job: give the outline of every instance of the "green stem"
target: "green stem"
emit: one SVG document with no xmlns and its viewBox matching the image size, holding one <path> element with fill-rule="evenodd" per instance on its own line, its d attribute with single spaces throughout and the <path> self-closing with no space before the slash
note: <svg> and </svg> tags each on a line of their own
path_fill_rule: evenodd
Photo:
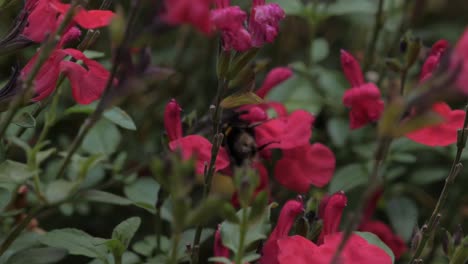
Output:
<svg viewBox="0 0 468 264">
<path fill-rule="evenodd" d="M 118 254 L 117 252 L 113 252 L 114 262 L 114 264 L 122 264 L 122 254 Z"/>
<path fill-rule="evenodd" d="M 244 256 L 245 246 L 245 235 L 246 237 L 248 223 L 247 218 L 248 215 L 247 208 L 243 208 L 242 211 L 242 216 L 240 229 L 239 240 L 239 245 L 238 252 L 237 252 L 235 260 L 235 264 L 242 264 L 242 260 Z"/>
<path fill-rule="evenodd" d="M 37 207 L 32 208 L 28 215 L 17 225 L 13 228 L 7 236 L 2 242 L 0 246 L 0 256 L 2 256 L 21 233 L 28 225 L 33 218 L 43 209 L 42 205 L 35 206 Z"/>
<path fill-rule="evenodd" d="M 420 243 L 419 243 L 411 260 L 410 263 L 415 263 L 419 261 L 422 253 L 430 237 L 435 231 L 438 220 L 440 217 L 442 209 L 445 205 L 450 187 L 453 185 L 455 179 L 460 172 L 463 167 L 460 162 L 463 151 L 466 145 L 468 134 L 467 128 L 468 126 L 468 104 L 465 108 L 465 118 L 464 122 L 463 127 L 458 134 L 457 149 L 456 156 L 453 162 L 449 173 L 447 177 L 443 188 L 440 194 L 436 205 L 429 219 L 420 231 L 422 236 Z"/>
<path fill-rule="evenodd" d="M 383 12 L 384 0 L 379 0 L 378 7 L 375 17 L 375 22 L 372 35 L 371 42 L 370 42 L 367 50 L 366 51 L 365 59 L 363 65 L 363 73 L 367 72 L 370 66 L 374 61 L 374 56 L 376 45 L 377 42 L 382 28 L 383 28 L 384 23 L 383 22 L 383 16 L 382 18 Z"/>
<path fill-rule="evenodd" d="M 177 264 L 178 262 L 178 249 L 180 241 L 180 232 L 178 231 L 176 231 L 173 238 L 173 242 L 171 256 L 170 263 L 173 264 Z"/>
<path fill-rule="evenodd" d="M 468 236 L 466 236 L 461 242 L 461 243 L 456 249 L 454 253 L 452 258 L 450 260 L 450 264 L 465 264 L 468 260 Z"/>
<path fill-rule="evenodd" d="M 221 145 L 222 139 L 222 134 L 220 134 L 220 129 L 221 117 L 222 109 L 220 105 L 222 98 L 224 92 L 228 86 L 229 82 L 225 79 L 218 81 L 218 85 L 216 98 L 214 107 L 213 120 L 213 134 L 211 154 L 211 158 L 208 167 L 205 174 L 205 178 L 203 190 L 203 201 L 207 198 L 211 189 L 212 179 L 214 175 L 216 167 L 215 166 L 217 155 L 219 151 Z M 198 254 L 200 241 L 203 228 L 202 225 L 197 225 L 195 234 L 192 246 L 192 263 L 197 264 L 199 260 Z"/>
</svg>

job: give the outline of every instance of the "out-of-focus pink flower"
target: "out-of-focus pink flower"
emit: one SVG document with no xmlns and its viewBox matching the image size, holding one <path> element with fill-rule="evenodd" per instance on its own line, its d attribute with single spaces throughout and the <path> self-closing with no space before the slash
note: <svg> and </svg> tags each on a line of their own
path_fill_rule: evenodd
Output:
<svg viewBox="0 0 468 264">
<path fill-rule="evenodd" d="M 265 146 L 263 150 L 278 148 L 283 150 L 305 145 L 309 144 L 309 140 L 311 136 L 314 117 L 309 112 L 302 110 L 296 110 L 287 117 L 276 118 L 268 121 L 256 127 L 255 132 L 256 141 L 258 146 Z"/>
<path fill-rule="evenodd" d="M 277 257 L 277 262 L 272 262 L 270 263 L 287 264 L 291 263 L 304 264 L 312 263 L 317 264 L 326 264 L 330 263 L 341 241 L 342 237 L 342 233 L 336 233 L 331 235 L 325 236 L 323 244 L 319 246 L 303 237 L 297 235 L 284 239 L 278 240 L 279 253 Z M 373 264 L 375 263 L 388 264 L 392 263 L 391 257 L 382 249 L 377 246 L 370 244 L 364 239 L 358 235 L 352 234 L 342 252 L 339 263 L 348 264 Z"/>
<path fill-rule="evenodd" d="M 201 136 L 197 135 L 189 135 L 170 142 L 169 147 L 171 151 L 181 151 L 182 157 L 185 161 L 191 158 L 196 158 L 195 170 L 196 174 L 203 174 L 204 172 L 205 164 L 209 164 L 211 158 L 211 154 L 212 144 L 205 138 Z M 222 170 L 228 167 L 230 163 L 230 160 L 227 152 L 224 148 L 220 147 L 215 163 L 216 171 Z"/>
<path fill-rule="evenodd" d="M 57 29 L 63 18 L 63 15 L 67 13 L 70 6 L 70 4 L 64 4 L 57 0 L 28 0 L 26 3 L 26 8 L 28 11 L 27 24 L 22 33 L 27 38 L 35 42 L 42 42 L 48 34 L 53 34 Z M 86 29 L 93 29 L 103 27 L 108 25 L 114 15 L 113 12 L 106 10 L 90 10 L 88 11 L 82 7 L 78 7 L 77 12 L 72 20 L 80 26 Z"/>
<path fill-rule="evenodd" d="M 252 199 L 254 199 L 259 193 L 263 191 L 267 192 L 268 196 L 270 196 L 268 171 L 267 170 L 263 164 L 259 162 L 254 162 L 256 163 L 252 164 L 252 168 L 255 168 L 258 173 L 259 181 L 259 182 L 253 193 L 253 195 Z M 238 192 L 234 193 L 231 199 L 232 204 L 236 207 L 240 207 L 240 203 L 239 201 Z"/>
<path fill-rule="evenodd" d="M 242 107 L 238 110 L 242 112 L 247 112 L 240 115 L 240 119 L 249 123 L 254 123 L 266 121 L 268 118 L 268 116 L 265 110 L 258 106 L 254 105 L 249 105 L 246 107 Z"/>
<path fill-rule="evenodd" d="M 277 225 L 264 245 L 260 262 L 262 264 L 288 264 L 292 263 L 299 264 L 307 264 L 311 263 L 318 264 L 329 264 L 342 238 L 342 234 L 338 232 L 334 232 L 336 226 L 330 226 L 330 234 L 325 235 L 322 242 L 318 245 L 301 236 L 296 235 L 289 237 L 289 232 L 298 214 L 302 212 L 303 208 L 301 203 L 297 201 L 288 201 L 284 206 L 281 212 Z M 385 251 L 378 247 L 369 243 L 358 235 L 352 234 L 341 255 L 340 263 L 351 264 L 366 264 L 381 263 L 388 264 L 392 263 L 390 257 Z M 329 198 L 327 204 L 323 206 L 325 211 L 329 209 L 329 217 L 341 217 L 341 212 L 338 212 L 346 202 L 344 195 L 338 194 Z M 338 206 L 335 211 L 334 206 Z"/>
<path fill-rule="evenodd" d="M 343 191 L 341 191 L 332 195 L 328 195 L 324 197 L 320 203 L 319 208 L 319 216 L 323 221 L 323 227 L 318 239 L 317 245 L 322 244 L 325 236 L 339 232 L 339 227 L 344 209 L 347 205 L 347 198 Z"/>
<path fill-rule="evenodd" d="M 279 67 L 272 69 L 267 75 L 263 82 L 262 86 L 256 91 L 256 93 L 259 97 L 264 98 L 273 88 L 292 77 L 293 73 L 291 69 L 288 67 Z"/>
<path fill-rule="evenodd" d="M 70 28 L 63 36 L 59 44 L 42 66 L 33 82 L 34 86 L 35 95 L 32 100 L 35 101 L 40 101 L 49 96 L 55 90 L 57 81 L 61 72 L 70 80 L 74 99 L 80 104 L 88 104 L 98 99 L 101 95 L 105 87 L 110 74 L 102 65 L 97 62 L 86 57 L 81 51 L 74 49 L 61 49 L 61 46 L 67 41 L 75 38 L 79 36 L 74 28 Z M 40 49 L 21 71 L 21 78 L 26 79 L 36 62 L 41 51 Z M 71 61 L 62 61 L 68 55 L 78 60 L 82 60 L 83 66 Z"/>
<path fill-rule="evenodd" d="M 265 243 L 262 250 L 262 257 L 260 260 L 260 264 L 278 264 L 278 253 L 284 249 L 278 247 L 278 241 L 282 239 L 287 238 L 290 230 L 294 223 L 295 219 L 300 213 L 304 211 L 303 203 L 295 200 L 289 200 L 283 207 L 280 213 L 276 226 Z M 298 263 L 296 262 L 289 262 L 292 263 Z"/>
<path fill-rule="evenodd" d="M 279 21 L 285 18 L 285 13 L 283 9 L 276 3 L 272 3 L 266 4 L 264 0 L 253 0 L 253 4 L 252 9 L 250 14 L 249 25 L 249 31 L 252 37 L 252 45 L 255 47 L 260 47 L 267 43 L 273 42 L 277 35 L 279 30 Z"/>
<path fill-rule="evenodd" d="M 346 77 L 351 85 L 351 89 L 348 89 L 343 96 L 343 104 L 351 109 L 350 112 L 350 129 L 356 129 L 362 127 L 368 123 L 377 121 L 380 117 L 384 109 L 384 103 L 381 97 L 380 89 L 372 83 L 364 83 L 362 71 L 359 64 L 351 54 L 343 50 L 341 52 L 341 61 L 343 70 Z"/>
<path fill-rule="evenodd" d="M 444 119 L 442 123 L 434 125 L 429 126 L 406 134 L 406 137 L 418 143 L 429 146 L 446 146 L 455 143 L 457 140 L 457 130 L 463 127 L 464 120 L 465 116 L 465 111 L 461 110 L 452 110 L 449 105 L 443 102 L 439 102 L 434 104 L 431 110 L 436 113 Z"/>
<path fill-rule="evenodd" d="M 219 224 L 218 227 L 216 231 L 215 232 L 214 239 L 214 243 L 213 252 L 215 257 L 224 257 L 229 258 L 230 255 L 229 250 L 228 248 L 223 245 L 221 234 L 221 227 Z M 222 264 L 219 262 L 217 262 L 217 264 Z"/>
<path fill-rule="evenodd" d="M 211 11 L 211 20 L 215 29 L 221 31 L 223 42 L 223 49 L 226 51 L 233 49 L 240 52 L 248 50 L 252 47 L 250 33 L 245 29 L 244 24 L 247 18 L 247 14 L 237 6 L 229 6 L 229 0 L 215 0 L 216 5 L 216 9 Z"/>
<path fill-rule="evenodd" d="M 441 56 L 446 50 L 447 49 L 449 45 L 448 41 L 444 40 L 439 40 L 432 46 L 429 55 L 425 61 L 422 67 L 419 79 L 420 84 L 421 83 L 428 79 L 432 76 L 432 74 L 439 64 Z"/>
<path fill-rule="evenodd" d="M 191 24 L 200 31 L 206 34 L 210 33 L 212 27 L 210 19 L 210 6 L 213 0 L 164 0 L 166 11 L 163 17 L 166 22 L 172 25 L 185 24 Z"/>
<path fill-rule="evenodd" d="M 282 151 L 282 158 L 276 162 L 274 169 L 274 175 L 276 180 L 285 187 L 299 193 L 305 193 L 309 190 L 311 185 L 322 187 L 329 183 L 335 170 L 335 157 L 332 151 L 327 147 L 319 143 L 310 144 L 290 149 L 286 149 Z"/>
<path fill-rule="evenodd" d="M 182 126 L 181 120 L 180 113 L 182 110 L 178 103 L 177 103 L 175 99 L 171 99 L 169 103 L 166 105 L 164 113 L 164 123 L 165 129 L 169 139 L 169 141 L 172 141 L 183 137 Z"/>
<path fill-rule="evenodd" d="M 451 68 L 454 69 L 458 68 L 461 63 L 461 70 L 458 75 L 456 82 L 456 85 L 459 90 L 460 91 L 465 94 L 468 94 L 468 28 L 466 28 L 464 32 L 456 44 L 452 54 L 451 61 Z"/>
</svg>

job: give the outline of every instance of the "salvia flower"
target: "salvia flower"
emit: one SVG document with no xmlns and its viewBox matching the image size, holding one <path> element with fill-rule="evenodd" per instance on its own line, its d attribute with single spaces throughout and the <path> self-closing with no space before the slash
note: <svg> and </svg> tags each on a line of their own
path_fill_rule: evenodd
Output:
<svg viewBox="0 0 468 264">
<path fill-rule="evenodd" d="M 172 25 L 184 24 L 188 24 L 192 25 L 200 31 L 208 35 L 211 31 L 210 10 L 210 6 L 213 0 L 164 0 L 166 11 L 164 15 L 164 20 L 168 23 Z"/>
<path fill-rule="evenodd" d="M 302 203 L 295 201 L 288 201 L 281 211 L 277 225 L 269 237 L 262 250 L 261 264 L 279 264 L 300 263 L 329 264 L 341 241 L 342 237 L 341 233 L 337 232 L 325 235 L 322 242 L 317 244 L 299 235 L 289 236 L 289 232 L 293 224 L 295 219 L 303 210 Z M 385 251 L 378 247 L 369 243 L 358 235 L 352 234 L 341 255 L 340 263 L 351 264 L 392 263 L 390 256 Z M 340 193 L 336 201 L 341 207 L 343 200 Z M 334 199 L 333 196 L 329 199 Z"/>
<path fill-rule="evenodd" d="M 279 30 L 279 21 L 285 18 L 285 13 L 283 9 L 276 3 L 272 3 L 266 4 L 264 0 L 253 0 L 253 4 L 250 15 L 249 24 L 249 31 L 252 37 L 252 45 L 255 47 L 260 47 L 267 43 L 272 43 L 278 34 Z"/>
<path fill-rule="evenodd" d="M 34 81 L 34 90 L 35 94 L 32 101 L 40 101 L 52 94 L 55 89 L 60 73 L 62 73 L 70 80 L 73 97 L 80 104 L 88 104 L 100 98 L 110 74 L 102 65 L 97 62 L 86 57 L 81 51 L 74 49 L 62 49 L 65 40 L 70 40 L 79 36 L 79 30 L 75 28 L 70 28 L 64 35 L 60 43 L 41 67 Z M 26 65 L 22 70 L 20 75 L 23 80 L 27 78 L 35 64 L 41 51 L 41 49 Z M 83 66 L 74 62 L 64 60 L 67 56 L 83 62 Z"/>
<path fill-rule="evenodd" d="M 456 69 L 461 63 L 461 70 L 458 74 L 456 81 L 456 85 L 459 90 L 464 94 L 468 94 L 468 27 L 462 35 L 456 44 L 452 54 L 451 63 L 451 68 Z"/>
<path fill-rule="evenodd" d="M 182 154 L 182 159 L 187 160 L 194 158 L 196 162 L 195 165 L 195 170 L 196 174 L 204 174 L 205 165 L 210 163 L 212 144 L 205 138 L 199 135 L 190 135 L 182 137 L 182 126 L 180 120 L 180 108 L 176 101 L 173 98 L 166 107 L 164 115 L 164 125 L 169 136 L 169 147 L 171 151 L 178 151 Z M 215 162 L 216 171 L 226 169 L 230 164 L 230 160 L 227 151 L 221 146 Z"/>
<path fill-rule="evenodd" d="M 318 244 L 322 244 L 325 236 L 338 232 L 344 208 L 347 206 L 347 198 L 343 191 L 341 191 L 329 196 L 325 196 L 320 203 L 319 208 L 319 216 L 323 221 L 323 226 L 322 230 L 318 239 Z"/>
<path fill-rule="evenodd" d="M 26 5 L 26 9 L 28 9 L 27 24 L 23 30 L 22 35 L 35 42 L 42 42 L 46 36 L 55 32 L 62 21 L 63 17 L 68 11 L 71 5 L 62 3 L 58 0 L 27 0 Z M 94 29 L 107 26 L 110 22 L 115 13 L 108 10 L 87 10 L 80 6 L 78 6 L 77 11 L 73 18 L 72 26 L 77 23 L 81 27 L 87 29 Z"/>
<path fill-rule="evenodd" d="M 216 0 L 216 9 L 211 11 L 211 21 L 215 29 L 219 30 L 221 32 L 222 36 L 223 49 L 226 51 L 233 49 L 237 51 L 246 51 L 252 47 L 251 42 L 251 37 L 249 32 L 245 29 L 244 24 L 247 18 L 247 14 L 238 6 L 229 6 L 229 0 Z"/>
<path fill-rule="evenodd" d="M 448 104 L 444 102 L 437 102 L 432 105 L 431 110 L 443 119 L 440 123 L 427 126 L 421 129 L 411 132 L 406 135 L 407 138 L 418 143 L 429 146 L 445 146 L 453 144 L 457 141 L 457 130 L 462 128 L 466 113 L 462 110 L 452 110 Z M 449 43 L 445 40 L 438 40 L 432 47 L 428 57 L 425 61 L 421 70 L 419 80 L 420 84 L 430 78 L 439 65 L 441 57 L 448 47 Z"/>
<path fill-rule="evenodd" d="M 362 71 L 359 64 L 353 56 L 346 51 L 342 50 L 341 53 L 341 64 L 346 77 L 352 87 L 346 91 L 343 97 L 343 103 L 345 106 L 350 108 L 350 128 L 355 129 L 359 128 L 371 122 L 377 121 L 380 117 L 384 109 L 384 103 L 381 97 L 380 89 L 372 83 L 365 83 Z"/>
</svg>

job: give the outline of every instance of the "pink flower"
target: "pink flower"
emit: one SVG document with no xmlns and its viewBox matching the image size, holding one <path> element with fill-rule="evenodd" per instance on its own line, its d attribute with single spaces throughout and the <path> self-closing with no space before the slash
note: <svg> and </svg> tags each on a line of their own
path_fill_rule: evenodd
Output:
<svg viewBox="0 0 468 264">
<path fill-rule="evenodd" d="M 335 157 L 332 151 L 327 147 L 319 143 L 316 143 L 311 145 L 307 144 L 302 146 L 282 151 L 282 158 L 276 162 L 274 169 L 274 175 L 276 180 L 285 187 L 299 193 L 305 193 L 309 191 L 311 185 L 319 187 L 324 187 L 331 179 L 335 170 Z"/>
<path fill-rule="evenodd" d="M 40 101 L 49 96 L 55 90 L 57 81 L 61 72 L 70 80 L 74 100 L 80 104 L 88 104 L 100 98 L 101 95 L 104 90 L 110 74 L 102 65 L 97 62 L 86 57 L 81 51 L 74 49 L 61 49 L 61 46 L 65 44 L 65 41 L 75 38 L 79 36 L 78 32 L 75 28 L 71 28 L 63 36 L 58 46 L 52 53 L 40 69 L 34 81 L 34 87 L 35 95 L 32 100 L 35 101 Z M 26 65 L 21 72 L 21 76 L 23 79 L 27 78 L 39 55 L 40 50 Z M 68 55 L 83 62 L 84 67 L 74 62 L 62 60 Z"/>
<path fill-rule="evenodd" d="M 249 23 L 249 31 L 252 37 L 252 45 L 255 47 L 260 47 L 267 43 L 273 42 L 277 35 L 279 30 L 279 21 L 285 18 L 285 13 L 283 9 L 276 3 L 272 3 L 266 4 L 264 0 L 253 0 L 253 4 L 250 16 Z"/>
<path fill-rule="evenodd" d="M 325 236 L 339 232 L 339 227 L 344 209 L 347 205 L 347 198 L 342 190 L 332 195 L 326 195 L 320 203 L 319 208 L 319 216 L 323 221 L 323 226 L 322 230 L 318 239 L 318 244 L 322 244 Z"/>
<path fill-rule="evenodd" d="M 210 33 L 212 25 L 210 19 L 210 6 L 213 0 L 165 0 L 166 13 L 164 15 L 164 20 L 168 23 L 172 25 L 185 24 L 190 24 L 202 32 L 206 34 Z"/>
<path fill-rule="evenodd" d="M 213 252 L 215 257 L 224 257 L 229 258 L 230 256 L 229 249 L 223 245 L 221 234 L 221 227 L 219 224 L 218 227 L 216 231 L 215 232 L 214 239 L 214 243 Z M 219 262 L 217 262 L 217 264 L 222 264 Z"/>
<path fill-rule="evenodd" d="M 260 264 L 287 264 L 291 263 L 298 264 L 307 264 L 311 263 L 318 264 L 329 264 L 337 248 L 341 241 L 342 235 L 334 231 L 336 226 L 330 226 L 328 231 L 333 232 L 329 234 L 324 235 L 322 243 L 316 244 L 301 236 L 296 235 L 290 237 L 289 234 L 291 228 L 297 215 L 303 211 L 302 203 L 295 201 L 288 201 L 282 209 L 276 226 L 266 242 L 262 250 L 262 256 L 260 260 Z M 369 244 L 366 240 L 355 234 L 352 234 L 341 255 L 340 263 L 349 264 L 366 264 L 381 263 L 388 264 L 392 262 L 390 256 L 382 249 L 374 245 Z M 346 204 L 346 198 L 341 193 L 330 197 L 325 207 L 329 212 L 325 214 L 328 220 L 337 221 L 329 217 L 341 217 L 340 209 Z M 339 206 L 335 209 L 332 207 Z"/>
<path fill-rule="evenodd" d="M 287 80 L 292 77 L 293 73 L 291 69 L 287 67 L 277 67 L 273 69 L 267 74 L 267 75 L 262 85 L 256 92 L 256 93 L 259 97 L 264 98 L 273 88 Z"/>
<path fill-rule="evenodd" d="M 377 121 L 380 117 L 384 109 L 384 103 L 381 98 L 381 94 L 378 88 L 372 83 L 364 83 L 362 71 L 359 64 L 351 54 L 343 50 L 341 52 L 341 63 L 345 75 L 352 87 L 346 91 L 343 97 L 343 104 L 351 109 L 350 112 L 350 129 L 356 129 L 362 127 L 368 123 Z"/>
<path fill-rule="evenodd" d="M 301 202 L 294 200 L 289 200 L 283 207 L 280 213 L 276 226 L 265 243 L 262 250 L 262 256 L 260 260 L 260 264 L 275 264 L 279 263 L 277 258 L 278 258 L 279 251 L 283 249 L 278 246 L 278 242 L 282 239 L 287 238 L 290 230 L 294 223 L 295 219 L 298 215 L 304 211 L 303 205 Z M 292 263 L 297 263 L 295 262 L 289 262 Z"/>
<path fill-rule="evenodd" d="M 273 263 L 284 264 L 294 263 L 297 264 L 307 264 L 311 263 L 318 264 L 329 264 L 341 241 L 342 237 L 341 233 L 336 233 L 331 235 L 325 236 L 323 244 L 319 246 L 303 237 L 297 235 L 284 239 L 282 239 L 277 242 L 280 249 L 279 253 L 277 257 L 277 262 L 265 262 L 265 264 Z M 342 252 L 339 263 L 348 264 L 372 264 L 376 263 L 383 264 L 388 264 L 392 263 L 391 257 L 382 249 L 377 246 L 370 244 L 364 239 L 358 235 L 352 234 L 350 238 Z"/>
<path fill-rule="evenodd" d="M 27 38 L 35 42 L 42 42 L 47 35 L 55 32 L 63 19 L 63 15 L 67 13 L 70 6 L 70 4 L 64 4 L 57 0 L 27 0 L 26 4 L 26 8 L 29 12 L 27 19 L 27 24 L 22 33 Z M 93 29 L 103 27 L 108 25 L 114 15 L 113 12 L 106 10 L 92 10 L 88 11 L 82 7 L 78 7 L 78 10 L 73 19 L 73 22 L 86 29 Z"/>
<path fill-rule="evenodd" d="M 456 85 L 461 92 L 468 95 L 468 27 L 458 41 L 456 45 L 452 54 L 451 64 L 451 68 L 456 69 L 460 63 L 461 65 L 461 70 L 458 76 L 456 81 Z"/>
<path fill-rule="evenodd" d="M 314 118 L 311 114 L 303 110 L 296 110 L 287 117 L 276 118 L 268 121 L 260 125 L 255 128 L 255 137 L 258 146 L 267 146 L 263 148 L 266 150 L 275 148 L 284 149 L 289 149 L 309 144 L 309 140 L 312 133 L 312 126 Z"/>
<path fill-rule="evenodd" d="M 447 146 L 456 142 L 457 140 L 457 130 L 463 127 L 465 116 L 465 111 L 461 110 L 452 110 L 449 105 L 443 102 L 438 102 L 440 103 L 435 103 L 432 107 L 432 111 L 436 113 L 445 120 L 441 123 L 436 125 L 429 126 L 406 134 L 406 137 L 418 143 L 429 146 Z"/>
<path fill-rule="evenodd" d="M 172 141 L 183 137 L 182 126 L 181 120 L 180 113 L 182 110 L 178 103 L 177 103 L 175 99 L 171 99 L 171 101 L 166 105 L 164 113 L 164 124 L 166 131 L 168 135 L 169 141 Z"/>
<path fill-rule="evenodd" d="M 432 76 L 432 74 L 439 64 L 441 56 L 445 51 L 448 48 L 449 44 L 446 40 L 438 40 L 432 47 L 428 57 L 425 61 L 422 67 L 419 79 L 420 84 L 421 83 L 428 79 Z"/>
<path fill-rule="evenodd" d="M 170 141 L 169 144 L 169 149 L 172 151 L 180 151 L 183 160 L 188 160 L 194 157 L 195 161 L 195 170 L 196 174 L 204 174 L 205 165 L 208 165 L 211 159 L 212 144 L 204 137 L 197 135 L 190 135 L 183 137 L 182 126 L 180 116 L 181 109 L 175 99 L 172 99 L 165 108 L 164 117 L 164 125 Z M 220 147 L 215 163 L 215 171 L 219 171 L 227 168 L 230 164 L 230 159 L 227 151 L 222 147 Z"/>
<path fill-rule="evenodd" d="M 244 23 L 247 18 L 247 14 L 237 6 L 229 6 L 229 0 L 216 0 L 215 3 L 217 8 L 211 11 L 211 20 L 214 26 L 217 30 L 221 31 L 223 43 L 223 49 L 226 51 L 233 49 L 240 52 L 248 50 L 252 47 L 251 42 L 251 38 L 250 34 L 244 27 Z"/>
<path fill-rule="evenodd" d="M 169 143 L 169 147 L 171 151 L 181 151 L 182 157 L 184 160 L 188 160 L 192 158 L 196 159 L 195 170 L 196 174 L 203 174 L 204 172 L 205 164 L 209 164 L 211 158 L 211 154 L 212 144 L 205 138 L 201 136 L 197 135 L 189 135 L 182 138 L 174 140 Z M 215 163 L 216 171 L 222 170 L 228 167 L 230 163 L 229 157 L 227 151 L 221 147 L 217 156 Z"/>
</svg>

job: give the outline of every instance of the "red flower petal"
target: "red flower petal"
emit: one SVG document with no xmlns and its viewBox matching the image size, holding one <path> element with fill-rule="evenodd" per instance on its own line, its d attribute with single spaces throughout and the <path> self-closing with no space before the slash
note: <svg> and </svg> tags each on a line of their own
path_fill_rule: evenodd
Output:
<svg viewBox="0 0 468 264">
<path fill-rule="evenodd" d="M 278 263 L 277 259 L 279 252 L 283 248 L 279 248 L 277 242 L 282 239 L 287 238 L 290 231 L 294 223 L 295 219 L 300 213 L 304 211 L 303 203 L 295 200 L 289 200 L 283 207 L 280 213 L 277 224 L 267 240 L 264 245 L 262 251 L 262 257 L 260 260 L 260 264 L 271 264 Z M 295 261 L 290 263 L 296 263 Z"/>
<path fill-rule="evenodd" d="M 212 0 L 165 0 L 166 14 L 163 15 L 165 21 L 172 25 L 183 24 L 190 24 L 196 27 L 197 29 L 206 34 L 210 33 L 212 25 L 210 19 L 210 7 Z"/>
<path fill-rule="evenodd" d="M 321 202 L 319 208 L 319 216 L 323 221 L 323 227 L 317 242 L 318 245 L 322 244 L 325 236 L 338 232 L 344 208 L 347 206 L 347 198 L 342 191 L 329 196 L 324 197 Z"/>
<path fill-rule="evenodd" d="M 244 51 L 249 49 L 252 47 L 251 42 L 251 38 L 250 34 L 244 27 L 244 23 L 247 18 L 247 14 L 241 9 L 237 6 L 224 6 L 229 3 L 222 3 L 219 7 L 223 6 L 212 11 L 211 12 L 211 20 L 213 25 L 216 29 L 221 31 L 223 39 L 223 46 L 224 50 L 228 51 L 232 49 L 239 51 Z"/>
<path fill-rule="evenodd" d="M 285 18 L 285 12 L 278 4 L 274 3 L 265 4 L 264 1 L 254 1 L 250 15 L 249 24 L 249 31 L 252 36 L 252 45 L 256 47 L 260 47 L 267 43 L 273 42 L 277 35 L 279 30 L 279 21 Z"/>
<path fill-rule="evenodd" d="M 180 106 L 178 104 L 175 99 L 171 99 L 171 100 L 166 106 L 164 113 L 164 123 L 165 129 L 168 135 L 169 141 L 172 141 L 183 137 L 181 120 L 180 113 L 182 110 Z"/>
<path fill-rule="evenodd" d="M 212 144 L 205 138 L 201 136 L 197 135 L 191 135 L 169 142 L 169 148 L 173 151 L 180 149 L 183 159 L 187 160 L 193 157 L 196 159 L 195 170 L 197 174 L 203 174 L 204 170 L 205 164 L 209 164 L 211 157 L 211 152 Z M 229 157 L 227 151 L 221 147 L 217 156 L 215 164 L 216 170 L 217 171 L 224 169 L 229 166 Z"/>
<path fill-rule="evenodd" d="M 360 86 L 354 87 L 346 91 L 343 97 L 343 104 L 346 106 L 351 108 L 350 113 L 350 128 L 355 129 L 359 128 L 365 125 L 370 122 L 374 122 L 379 119 L 384 109 L 384 103 L 381 97 L 380 91 L 373 83 L 367 83 Z"/>
<path fill-rule="evenodd" d="M 457 130 L 463 127 L 464 120 L 465 116 L 465 111 L 459 110 L 451 110 L 450 106 L 445 103 L 441 102 L 433 105 L 432 110 L 433 111 L 438 114 L 446 120 L 443 123 L 434 125 L 420 129 L 416 131 L 407 134 L 406 137 L 418 143 L 429 146 L 446 146 L 455 143 L 457 140 Z"/>
<path fill-rule="evenodd" d="M 283 149 L 288 149 L 308 144 L 310 138 L 312 133 L 312 128 L 311 128 L 314 118 L 309 112 L 302 110 L 296 110 L 287 117 L 282 117 L 271 120 L 260 125 L 255 128 L 255 133 L 256 141 L 258 146 L 265 146 L 265 150 L 276 148 Z"/>
<path fill-rule="evenodd" d="M 81 51 L 73 49 L 65 49 L 62 51 L 78 60 L 82 60 L 86 68 L 76 63 L 69 61 L 62 61 L 60 64 L 60 69 L 69 79 L 71 84 L 73 96 L 79 104 L 88 104 L 100 98 L 101 95 L 104 90 L 110 74 L 102 65 L 95 61 L 87 58 Z"/>
<path fill-rule="evenodd" d="M 327 147 L 319 143 L 314 143 L 316 144 L 302 146 L 291 149 L 283 150 L 283 156 L 275 165 L 274 173 L 277 181 L 285 187 L 291 190 L 301 193 L 306 193 L 312 185 L 319 187 L 325 186 L 332 178 L 335 168 L 335 157 L 332 151 Z"/>
<path fill-rule="evenodd" d="M 271 70 L 266 77 L 262 85 L 256 92 L 256 93 L 259 97 L 264 98 L 268 93 L 271 89 L 292 77 L 293 73 L 291 69 L 287 67 L 278 67 Z"/>
<path fill-rule="evenodd" d="M 348 52 L 344 50 L 341 50 L 341 65 L 346 78 L 349 82 L 351 85 L 351 87 L 356 87 L 364 84 L 364 79 L 362 71 L 358 61 Z"/>
<path fill-rule="evenodd" d="M 62 50 L 54 50 L 46 61 L 42 66 L 37 75 L 34 81 L 34 89 L 35 95 L 31 101 L 40 101 L 49 96 L 55 89 L 56 85 L 60 72 L 59 66 L 60 62 L 66 55 Z M 22 79 L 27 78 L 32 68 L 36 63 L 39 53 L 36 53 L 30 61 L 26 65 L 22 70 L 21 75 Z"/>
<path fill-rule="evenodd" d="M 80 6 L 79 5 L 78 10 L 73 19 L 77 24 L 86 29 L 94 29 L 102 27 L 109 25 L 114 15 L 113 11 L 105 10 L 87 10 Z M 55 10 L 63 15 L 67 13 L 71 5 L 62 3 L 58 0 L 51 0 L 50 3 L 51 7 L 55 9 Z"/>
<path fill-rule="evenodd" d="M 57 22 L 57 11 L 49 5 L 49 1 L 39 0 L 35 1 L 35 5 L 31 0 L 27 2 L 29 8 L 32 9 L 28 15 L 27 20 L 27 24 L 22 33 L 25 36 L 29 39 L 35 42 L 42 42 L 47 35 L 55 31 L 58 27 Z"/>
</svg>

